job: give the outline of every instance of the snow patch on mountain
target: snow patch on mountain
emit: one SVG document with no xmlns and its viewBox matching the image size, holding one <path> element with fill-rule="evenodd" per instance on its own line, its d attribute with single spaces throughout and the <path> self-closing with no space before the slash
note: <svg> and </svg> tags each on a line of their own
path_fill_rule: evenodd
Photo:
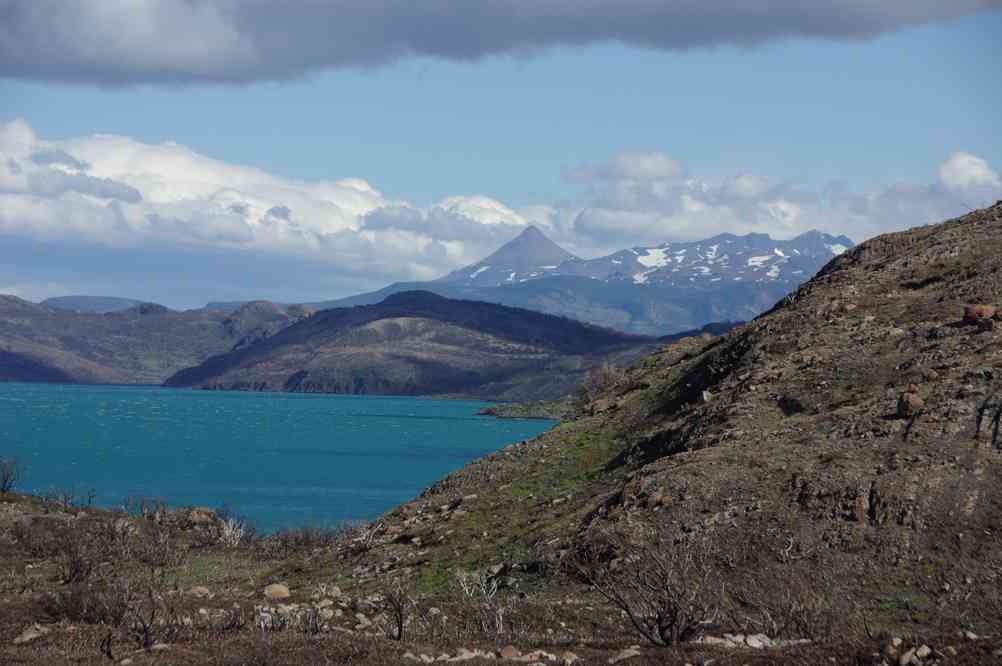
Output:
<svg viewBox="0 0 1002 666">
<path fill-rule="evenodd" d="M 670 260 L 667 256 L 667 248 L 652 248 L 647 250 L 645 255 L 637 257 L 637 261 L 644 266 L 649 267 L 664 267 Z"/>
</svg>

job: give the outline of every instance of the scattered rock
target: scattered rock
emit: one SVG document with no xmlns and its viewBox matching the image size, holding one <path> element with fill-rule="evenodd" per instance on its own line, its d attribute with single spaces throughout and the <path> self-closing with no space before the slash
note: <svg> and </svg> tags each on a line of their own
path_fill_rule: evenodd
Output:
<svg viewBox="0 0 1002 666">
<path fill-rule="evenodd" d="M 486 571 L 488 577 L 492 578 L 496 578 L 500 577 L 508 572 L 508 565 L 505 563 L 501 563 L 488 567 Z"/>
<path fill-rule="evenodd" d="M 642 653 L 637 649 L 633 648 L 629 648 L 622 651 L 617 655 L 608 660 L 608 664 L 616 664 L 634 657 L 642 656 Z"/>
<path fill-rule="evenodd" d="M 264 587 L 264 596 L 268 599 L 272 601 L 287 599 L 291 597 L 291 592 L 287 586 L 279 583 L 274 583 Z"/>
<path fill-rule="evenodd" d="M 603 413 L 612 409 L 613 403 L 609 399 L 601 398 L 592 402 L 586 407 L 586 411 L 591 415 L 595 415 Z"/>
<path fill-rule="evenodd" d="M 189 510 L 187 517 L 190 524 L 198 526 L 212 525 L 218 521 L 217 515 L 210 509 L 202 507 L 196 507 Z"/>
<path fill-rule="evenodd" d="M 187 595 L 197 598 L 206 598 L 211 597 L 211 591 L 207 587 L 203 586 L 194 586 L 188 591 Z"/>
<path fill-rule="evenodd" d="M 924 659 L 930 655 L 932 651 L 928 645 L 922 644 L 916 651 L 916 656 L 921 659 Z"/>
<path fill-rule="evenodd" d="M 27 628 L 12 641 L 16 645 L 26 644 L 34 641 L 51 632 L 49 628 L 36 623 Z"/>
<path fill-rule="evenodd" d="M 996 315 L 997 311 L 994 306 L 986 304 L 973 304 L 965 307 L 963 319 L 965 323 L 973 324 L 977 324 L 981 321 L 992 319 Z"/>
<path fill-rule="evenodd" d="M 763 649 L 772 645 L 771 639 L 763 634 L 758 634 L 754 635 L 750 635 L 746 637 L 745 642 L 749 647 L 756 649 Z"/>
<path fill-rule="evenodd" d="M 518 649 L 511 645 L 506 645 L 499 651 L 499 656 L 504 659 L 512 659 L 520 657 L 521 653 Z"/>
<path fill-rule="evenodd" d="M 560 656 L 562 663 L 566 666 L 570 666 L 581 659 L 575 653 L 568 651 L 564 651 Z"/>
<path fill-rule="evenodd" d="M 899 666 L 908 666 L 915 659 L 917 648 L 911 648 L 902 654 L 898 660 Z"/>
<path fill-rule="evenodd" d="M 897 407 L 897 415 L 901 418 L 910 418 L 916 415 L 924 409 L 925 404 L 922 398 L 917 393 L 906 391 L 900 395 Z"/>
</svg>

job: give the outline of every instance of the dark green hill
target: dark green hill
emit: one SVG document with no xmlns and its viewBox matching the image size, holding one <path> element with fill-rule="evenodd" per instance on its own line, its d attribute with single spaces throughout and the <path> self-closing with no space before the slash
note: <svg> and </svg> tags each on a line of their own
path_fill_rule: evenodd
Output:
<svg viewBox="0 0 1002 666">
<path fill-rule="evenodd" d="M 586 370 L 608 360 L 621 361 L 652 349 L 656 341 L 541 313 L 483 302 L 451 300 L 423 290 L 395 294 L 378 304 L 326 310 L 253 345 L 211 358 L 198 367 L 181 371 L 167 381 L 169 386 L 346 393 L 411 394 L 454 394 L 511 399 L 558 397 L 570 391 Z"/>
</svg>

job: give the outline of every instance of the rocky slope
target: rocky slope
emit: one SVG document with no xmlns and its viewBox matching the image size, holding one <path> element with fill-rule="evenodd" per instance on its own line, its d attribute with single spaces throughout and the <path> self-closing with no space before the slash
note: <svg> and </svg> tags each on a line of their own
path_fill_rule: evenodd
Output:
<svg viewBox="0 0 1002 666">
<path fill-rule="evenodd" d="M 751 320 L 802 283 L 829 260 L 854 245 L 847 237 L 810 232 L 788 241 L 777 241 L 762 233 L 743 236 L 725 234 L 702 241 L 633 248 L 591 260 L 578 259 L 560 248 L 535 227 L 531 227 L 487 258 L 430 283 L 397 283 L 379 291 L 315 305 L 324 308 L 377 303 L 393 293 L 421 288 L 451 298 L 472 299 L 546 312 L 639 334 L 666 335 L 697 328 L 711 322 Z"/>
<path fill-rule="evenodd" d="M 716 339 L 691 338 L 669 345 L 643 360 L 579 416 L 536 439 L 509 447 L 446 477 L 420 497 L 379 520 L 381 535 L 351 573 L 354 585 L 395 577 L 430 582 L 473 567 L 504 577 L 508 584 L 539 590 L 575 589 L 575 583 L 557 574 L 567 559 L 605 544 L 610 533 L 659 526 L 687 539 L 698 538 L 714 556 L 707 579 L 743 613 L 800 609 L 800 632 L 845 630 L 880 635 L 883 631 L 1000 633 L 1002 625 L 1002 453 L 977 415 L 987 405 L 993 415 L 1002 401 L 1002 326 L 990 308 L 964 310 L 971 304 L 1002 304 L 1002 202 L 953 221 L 877 237 L 833 259 L 819 274 L 759 319 Z"/>
<path fill-rule="evenodd" d="M 168 386 L 368 394 L 476 396 L 493 399 L 536 399 L 560 397 L 571 391 L 588 369 L 606 362 L 621 364 L 650 351 L 656 345 L 652 339 L 628 335 L 553 316 L 486 303 L 450 300 L 428 292 L 406 292 L 394 295 L 377 305 L 326 310 L 257 343 L 210 359 L 199 366 L 179 372 L 167 381 Z"/>
<path fill-rule="evenodd" d="M 208 357 L 267 336 L 313 312 L 301 306 L 279 307 L 263 301 L 247 304 L 232 313 L 204 310 L 177 312 L 156 304 L 142 304 L 120 311 L 105 313 L 67 311 L 28 302 L 12 296 L 0 296 L 0 381 L 39 381 L 77 383 L 159 383 L 182 368 L 198 364 Z"/>
</svg>

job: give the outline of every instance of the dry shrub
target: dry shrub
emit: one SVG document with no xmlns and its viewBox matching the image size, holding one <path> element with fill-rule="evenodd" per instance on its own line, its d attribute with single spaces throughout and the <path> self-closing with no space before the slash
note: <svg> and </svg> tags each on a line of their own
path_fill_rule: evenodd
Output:
<svg viewBox="0 0 1002 666">
<path fill-rule="evenodd" d="M 168 529 L 152 523 L 135 526 L 126 519 L 83 518 L 74 520 L 63 520 L 52 517 L 44 520 L 37 520 L 14 523 L 12 534 L 18 546 L 32 557 L 56 560 L 60 564 L 61 581 L 68 584 L 86 582 L 98 574 L 103 566 L 112 566 L 130 562 L 137 562 L 149 568 L 151 572 L 160 572 L 180 565 L 187 554 Z"/>
<path fill-rule="evenodd" d="M 47 619 L 54 622 L 67 621 L 73 623 L 78 623 L 119 627 L 124 623 L 132 600 L 132 591 L 125 582 L 117 582 L 96 584 L 76 583 L 66 589 L 46 596 L 40 601 L 40 608 Z"/>
<path fill-rule="evenodd" d="M 568 561 L 571 574 L 589 585 L 627 619 L 630 628 L 646 641 L 659 646 L 672 646 L 698 637 L 719 615 L 722 590 L 713 575 L 714 546 L 711 539 L 661 527 L 649 526 L 637 533 L 607 532 L 574 554 Z"/>
<path fill-rule="evenodd" d="M 772 638 L 791 639 L 829 639 L 836 635 L 844 628 L 850 609 L 838 608 L 832 597 L 838 592 L 835 583 L 825 579 L 823 565 L 813 569 L 810 576 L 788 569 L 775 579 L 767 575 L 746 582 L 739 587 L 731 588 L 727 596 L 726 613 L 734 628 L 746 634 L 765 634 Z"/>
<path fill-rule="evenodd" d="M 369 535 L 374 534 L 376 528 L 371 528 L 365 523 L 346 522 L 334 528 L 317 528 L 311 527 L 283 530 L 274 534 L 260 537 L 253 540 L 253 549 L 258 556 L 267 559 L 286 559 L 295 555 L 311 556 L 319 552 L 330 551 L 341 551 L 356 553 L 368 548 Z"/>
</svg>

